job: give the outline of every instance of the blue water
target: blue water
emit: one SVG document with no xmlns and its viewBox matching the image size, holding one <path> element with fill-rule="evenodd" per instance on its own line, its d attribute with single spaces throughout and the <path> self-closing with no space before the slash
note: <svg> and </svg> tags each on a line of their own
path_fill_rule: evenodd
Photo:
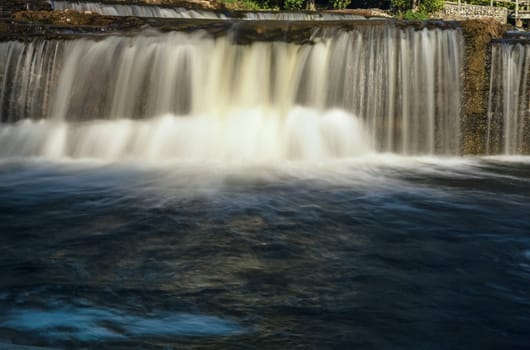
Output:
<svg viewBox="0 0 530 350">
<path fill-rule="evenodd" d="M 364 159 L 321 163 L 235 164 L 168 163 L 164 164 L 120 163 L 109 164 L 84 161 L 2 160 L 0 168 L 0 348 L 13 344 L 59 348 L 146 349 L 254 349 L 530 349 L 530 158 L 458 158 L 448 159 L 377 156 Z"/>
</svg>

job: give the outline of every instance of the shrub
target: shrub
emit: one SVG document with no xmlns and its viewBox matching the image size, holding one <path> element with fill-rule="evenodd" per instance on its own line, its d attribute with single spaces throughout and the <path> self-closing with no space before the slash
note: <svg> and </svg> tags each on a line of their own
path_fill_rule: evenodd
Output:
<svg viewBox="0 0 530 350">
<path fill-rule="evenodd" d="M 284 0 L 284 9 L 289 10 L 301 10 L 304 4 L 304 0 Z"/>
<path fill-rule="evenodd" d="M 394 12 L 399 13 L 404 12 L 410 9 L 411 7 L 411 0 L 391 0 L 391 7 Z"/>
<path fill-rule="evenodd" d="M 350 5 L 351 1 L 352 0 L 331 0 L 332 7 L 335 9 L 344 9 L 348 7 Z"/>
<path fill-rule="evenodd" d="M 409 10 L 404 13 L 403 12 L 402 18 L 406 20 L 425 20 L 429 19 L 429 17 L 426 13 L 419 11 L 414 12 L 411 10 Z"/>
<path fill-rule="evenodd" d="M 444 5 L 444 1 L 442 0 L 422 0 L 424 1 L 420 1 L 420 3 L 418 7 L 419 12 L 421 12 L 425 14 L 431 14 L 438 11 L 442 9 Z"/>
<path fill-rule="evenodd" d="M 442 9 L 444 5 L 444 0 L 415 0 L 417 1 L 409 0 L 391 0 L 392 10 L 399 15 L 397 16 L 406 19 L 428 19 L 428 15 L 433 13 Z M 417 4 L 417 7 L 413 8 L 413 2 Z"/>
</svg>

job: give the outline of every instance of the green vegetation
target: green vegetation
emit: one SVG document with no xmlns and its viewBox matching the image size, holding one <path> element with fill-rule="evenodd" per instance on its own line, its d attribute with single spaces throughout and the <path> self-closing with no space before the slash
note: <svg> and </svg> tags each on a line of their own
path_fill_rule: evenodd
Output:
<svg viewBox="0 0 530 350">
<path fill-rule="evenodd" d="M 418 6 L 418 12 L 426 14 L 430 14 L 434 13 L 443 9 L 444 4 L 444 0 L 424 0 L 420 2 Z"/>
<path fill-rule="evenodd" d="M 219 2 L 223 3 L 223 4 L 228 8 L 236 10 L 260 10 L 264 9 L 256 2 L 252 0 L 223 0 Z"/>
<path fill-rule="evenodd" d="M 403 13 L 410 9 L 412 5 L 411 0 L 391 0 L 391 5 L 394 12 L 399 13 Z"/>
<path fill-rule="evenodd" d="M 331 0 L 332 7 L 335 9 L 344 9 L 348 7 L 350 5 L 351 1 L 352 0 Z"/>
<path fill-rule="evenodd" d="M 419 11 L 414 12 L 411 10 L 407 10 L 407 11 L 401 14 L 400 18 L 406 20 L 427 20 L 430 18 L 429 17 L 426 13 Z"/>
<path fill-rule="evenodd" d="M 284 4 L 283 8 L 287 10 L 301 10 L 304 6 L 304 0 L 285 0 L 283 6 Z"/>
<path fill-rule="evenodd" d="M 430 14 L 434 13 L 442 9 L 444 5 L 444 0 L 391 0 L 391 5 L 393 10 L 396 14 L 398 18 L 409 20 L 424 20 L 428 19 Z"/>
</svg>

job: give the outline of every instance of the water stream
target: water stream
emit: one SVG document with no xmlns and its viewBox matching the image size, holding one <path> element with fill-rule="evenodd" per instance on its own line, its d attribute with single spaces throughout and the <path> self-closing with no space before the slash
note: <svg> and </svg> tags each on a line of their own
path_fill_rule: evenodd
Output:
<svg viewBox="0 0 530 350">
<path fill-rule="evenodd" d="M 51 155 L 71 156 L 88 157 L 100 154 L 90 151 L 98 147 L 104 148 L 119 159 L 122 155 L 144 156 L 137 146 L 140 142 L 145 150 L 162 147 L 166 156 L 176 156 L 199 148 L 219 150 L 206 156 L 215 159 L 221 154 L 232 154 L 232 144 L 243 154 L 255 157 L 306 158 L 353 156 L 371 149 L 408 154 L 460 154 L 461 84 L 459 77 L 462 67 L 461 33 L 457 30 L 400 28 L 389 25 L 361 26 L 351 31 L 315 31 L 314 43 L 301 45 L 281 42 L 255 42 L 249 45 L 237 45 L 225 37 L 214 39 L 204 34 L 165 33 L 147 32 L 134 37 L 114 36 L 100 40 L 82 39 L 66 41 L 0 42 L 0 104 L 0 119 L 9 124 L 0 135 L 3 155 Z M 108 130 L 113 136 L 105 141 L 93 135 L 97 128 Z M 169 140 L 164 135 L 180 133 Z"/>
<path fill-rule="evenodd" d="M 342 13 L 320 12 L 259 11 L 260 12 L 235 11 L 236 18 L 232 17 L 227 13 L 220 11 L 216 11 L 200 9 L 190 9 L 175 7 L 150 5 L 130 4 L 121 4 L 117 3 L 111 4 L 98 2 L 80 1 L 67 1 L 51 0 L 50 2 L 53 8 L 57 10 L 63 10 L 67 9 L 82 12 L 89 11 L 95 13 L 112 16 L 131 16 L 144 17 L 167 18 L 219 19 L 228 20 L 234 19 L 245 20 L 259 20 L 314 21 L 323 20 L 327 21 L 334 20 L 365 20 L 364 16 Z"/>
<path fill-rule="evenodd" d="M 314 30 L 311 40 L 304 44 L 260 40 L 244 45 L 235 43 L 232 32 L 215 38 L 207 34 L 145 31 L 134 35 L 93 36 L 68 40 L 42 39 L 0 42 L 0 349 L 192 349 L 527 349 L 530 307 L 530 158 L 520 155 L 521 100 L 512 103 L 512 83 L 528 64 L 527 53 L 518 46 L 507 51 L 494 45 L 493 66 L 507 76 L 492 89 L 505 89 L 491 102 L 489 139 L 497 137 L 496 125 L 505 125 L 503 149 L 512 156 L 479 157 L 461 156 L 462 36 L 458 29 L 400 27 L 392 23 L 369 25 L 365 23 L 352 29 Z"/>
<path fill-rule="evenodd" d="M 520 154 L 530 152 L 530 78 L 530 45 L 525 42 L 500 41 L 492 45 L 492 55 L 490 89 L 488 109 L 488 153 Z"/>
</svg>

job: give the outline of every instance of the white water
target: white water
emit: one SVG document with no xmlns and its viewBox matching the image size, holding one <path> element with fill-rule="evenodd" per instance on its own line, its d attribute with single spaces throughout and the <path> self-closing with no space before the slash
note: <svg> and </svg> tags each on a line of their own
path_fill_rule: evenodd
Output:
<svg viewBox="0 0 530 350">
<path fill-rule="evenodd" d="M 518 154 L 530 151 L 530 100 L 529 78 L 530 70 L 530 45 L 510 42 L 500 42 L 492 45 L 492 55 L 490 89 L 488 112 L 488 153 Z"/>
<path fill-rule="evenodd" d="M 63 10 L 68 9 L 81 12 L 88 11 L 104 15 L 115 16 L 130 16 L 145 17 L 195 19 L 234 19 L 221 12 L 195 9 L 189 9 L 174 7 L 167 7 L 150 5 L 118 4 L 107 4 L 95 2 L 77 1 L 56 1 L 54 0 L 50 2 L 55 10 Z M 289 21 L 302 20 L 361 20 L 366 18 L 358 15 L 339 13 L 335 13 L 285 12 L 260 11 L 262 12 L 239 12 L 236 19 L 249 20 L 285 20 Z"/>
<path fill-rule="evenodd" d="M 139 5 L 129 4 L 125 5 L 119 4 L 108 4 L 93 2 L 84 2 L 58 1 L 52 0 L 50 2 L 54 10 L 63 10 L 68 9 L 81 12 L 88 11 L 110 16 L 128 16 L 147 17 L 170 18 L 185 18 L 208 19 L 228 19 L 224 14 L 211 11 L 201 10 L 195 10 L 182 8 Z"/>
<path fill-rule="evenodd" d="M 359 120 L 354 116 L 338 110 L 321 113 L 310 109 L 296 108 L 288 112 L 286 119 L 265 110 L 242 111 L 222 120 L 213 116 L 197 116 L 181 117 L 167 115 L 143 121 L 123 120 L 96 121 L 77 123 L 47 120 L 36 121 L 26 120 L 3 126 L 0 130 L 0 157 L 22 156 L 43 156 L 50 159 L 73 158 L 90 158 L 113 161 L 124 159 L 158 161 L 174 159 L 204 161 L 247 161 L 316 160 L 358 156 L 372 152 L 371 141 L 364 131 Z"/>
<path fill-rule="evenodd" d="M 235 44 L 226 38 L 213 39 L 203 34 L 161 33 L 147 32 L 136 37 L 113 36 L 99 41 L 90 40 L 17 42 L 0 43 L 0 77 L 1 119 L 7 123 L 0 128 L 0 153 L 4 156 L 91 157 L 109 159 L 130 158 L 256 159 L 319 159 L 350 157 L 374 151 L 390 151 L 405 154 L 458 154 L 460 141 L 460 73 L 461 67 L 460 34 L 454 30 L 403 30 L 390 26 L 362 26 L 350 32 L 331 32 L 315 38 L 315 44 L 298 45 L 280 42 L 257 42 L 244 46 Z M 46 120 L 31 123 L 28 118 Z"/>
</svg>

